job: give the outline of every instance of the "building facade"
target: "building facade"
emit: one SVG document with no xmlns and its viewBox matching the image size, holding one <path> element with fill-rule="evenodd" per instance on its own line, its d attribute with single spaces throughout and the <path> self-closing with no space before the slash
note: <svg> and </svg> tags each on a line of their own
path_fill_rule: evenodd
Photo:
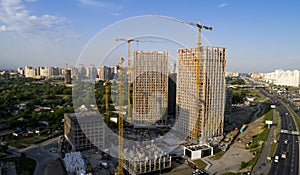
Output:
<svg viewBox="0 0 300 175">
<path fill-rule="evenodd" d="M 96 148 L 100 149 L 104 148 L 104 122 L 102 118 L 97 115 L 97 113 L 89 112 L 88 112 L 81 114 L 69 113 L 64 115 L 64 136 L 68 142 L 72 147 L 72 150 L 78 151 L 79 150 L 84 150 L 92 148 Z"/>
<path fill-rule="evenodd" d="M 133 72 L 131 80 L 133 80 L 133 95 L 132 93 L 133 101 L 132 123 L 137 124 L 145 125 L 154 124 L 158 121 L 167 116 L 168 89 L 168 52 L 159 52 L 155 51 L 151 52 L 135 51 L 134 56 Z"/>
<path fill-rule="evenodd" d="M 300 85 L 300 72 L 299 70 L 295 70 L 291 71 L 290 70 L 286 71 L 280 69 L 276 70 L 274 72 L 261 74 L 265 82 L 271 83 L 277 85 L 286 86 L 290 86 L 299 87 Z"/>
<path fill-rule="evenodd" d="M 98 68 L 97 71 L 99 79 L 100 80 L 105 81 L 106 79 L 110 79 L 109 80 L 113 78 L 114 73 L 113 73 L 114 71 L 112 67 L 104 66 L 102 66 Z"/>
<path fill-rule="evenodd" d="M 70 84 L 72 81 L 71 74 L 71 70 L 69 69 L 65 69 L 64 72 L 64 82 Z"/>
<path fill-rule="evenodd" d="M 179 131 L 187 135 L 190 139 L 199 141 L 206 142 L 212 137 L 221 136 L 223 133 L 225 100 L 225 90 L 226 86 L 225 81 L 225 71 L 226 61 L 225 54 L 226 48 L 210 47 L 201 47 L 200 55 L 195 49 L 178 49 L 178 64 L 177 83 L 176 112 L 176 119 L 180 121 L 178 125 Z"/>
</svg>

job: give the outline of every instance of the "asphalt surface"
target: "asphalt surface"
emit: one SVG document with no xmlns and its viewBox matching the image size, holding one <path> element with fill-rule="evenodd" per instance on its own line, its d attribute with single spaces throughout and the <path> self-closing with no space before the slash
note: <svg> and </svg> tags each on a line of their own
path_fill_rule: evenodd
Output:
<svg viewBox="0 0 300 175">
<path fill-rule="evenodd" d="M 268 174 L 271 175 L 298 175 L 299 173 L 298 167 L 299 163 L 299 149 L 298 136 L 287 133 L 280 133 L 276 151 L 275 156 L 278 155 L 279 157 L 279 162 L 277 163 L 273 161 L 272 160 L 271 168 Z M 290 131 L 297 131 L 297 129 L 294 121 L 289 111 L 288 110 L 275 96 L 268 94 L 269 97 L 272 101 L 275 100 L 277 105 L 281 120 L 281 129 L 287 130 Z M 282 160 L 281 155 L 283 151 L 287 151 L 287 158 Z M 286 139 L 288 142 L 286 145 L 284 142 Z"/>
<path fill-rule="evenodd" d="M 55 160 L 60 157 L 59 153 L 52 153 L 48 150 L 52 147 L 57 147 L 57 143 L 59 139 L 59 137 L 57 137 L 48 140 L 38 145 L 33 145 L 29 147 L 21 149 L 18 149 L 11 147 L 7 150 L 15 155 L 20 156 L 21 151 L 22 152 L 25 152 L 26 156 L 35 159 L 37 162 L 36 168 L 34 174 L 35 175 L 42 175 L 44 174 L 44 170 L 46 166 L 47 165 L 51 162 Z"/>
<path fill-rule="evenodd" d="M 254 167 L 252 171 L 252 174 L 258 174 L 258 175 L 262 174 L 266 174 L 268 173 L 270 169 L 270 165 L 265 163 L 267 162 L 267 158 L 269 155 L 270 149 L 273 142 L 275 138 L 275 136 L 274 132 L 276 129 L 276 123 L 277 123 L 276 119 L 277 113 L 276 114 L 276 109 L 273 109 L 273 121 L 274 125 L 271 126 L 268 137 L 265 143 L 262 151 L 259 157 L 257 162 Z"/>
</svg>

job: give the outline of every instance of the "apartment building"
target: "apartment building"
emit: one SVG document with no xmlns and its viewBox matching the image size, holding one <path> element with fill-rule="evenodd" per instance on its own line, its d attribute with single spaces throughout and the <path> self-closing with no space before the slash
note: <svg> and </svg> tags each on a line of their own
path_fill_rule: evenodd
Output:
<svg viewBox="0 0 300 175">
<path fill-rule="evenodd" d="M 221 136 L 223 133 L 225 100 L 225 91 L 226 87 L 225 82 L 225 71 L 226 61 L 225 48 L 205 46 L 206 47 L 201 47 L 200 54 L 197 51 L 197 49 L 178 49 L 178 70 L 177 77 L 176 118 L 178 121 L 178 130 L 188 136 L 190 139 L 199 141 L 206 142 L 212 137 Z"/>
</svg>

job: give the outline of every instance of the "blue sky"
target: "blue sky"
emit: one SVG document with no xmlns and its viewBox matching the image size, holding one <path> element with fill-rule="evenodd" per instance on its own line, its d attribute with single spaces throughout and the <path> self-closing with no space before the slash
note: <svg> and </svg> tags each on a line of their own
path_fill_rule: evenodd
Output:
<svg viewBox="0 0 300 175">
<path fill-rule="evenodd" d="M 213 26 L 213 31 L 202 33 L 211 45 L 227 47 L 227 70 L 243 72 L 268 72 L 278 68 L 289 69 L 300 69 L 300 31 L 300 1 L 258 0 L 195 0 L 185 1 L 173 0 L 153 1 L 139 0 L 117 0 L 113 1 L 103 0 L 0 0 L 0 69 L 22 67 L 26 65 L 39 66 L 56 66 L 75 65 L 78 61 L 79 56 L 88 42 L 100 31 L 121 20 L 132 17 L 156 13 L 196 23 L 199 19 L 204 24 Z M 197 35 L 195 31 L 181 33 L 173 28 L 165 28 L 172 33 L 179 32 L 179 36 L 188 38 L 192 35 L 196 40 Z M 130 32 L 130 27 L 120 27 L 120 31 L 114 34 Z M 193 39 L 188 45 L 195 44 Z"/>
</svg>

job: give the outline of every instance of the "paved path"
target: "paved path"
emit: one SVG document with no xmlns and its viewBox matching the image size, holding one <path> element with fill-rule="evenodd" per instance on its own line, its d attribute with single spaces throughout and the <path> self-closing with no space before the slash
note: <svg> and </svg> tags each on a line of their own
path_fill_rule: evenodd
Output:
<svg viewBox="0 0 300 175">
<path fill-rule="evenodd" d="M 217 174 L 222 174 L 225 172 L 239 172 L 241 165 L 241 163 L 242 161 L 247 162 L 252 158 L 252 154 L 248 150 L 236 147 L 235 145 L 234 145 L 230 147 L 230 148 L 220 159 L 212 161 L 207 157 L 206 157 L 203 159 L 211 164 L 211 165 L 207 170 L 213 174 L 219 175 Z"/>
<path fill-rule="evenodd" d="M 268 174 L 269 171 L 271 167 L 271 163 L 267 163 L 267 158 L 269 155 L 270 149 L 275 137 L 274 132 L 276 128 L 276 126 L 277 125 L 272 125 L 266 142 L 265 141 L 264 146 L 259 158 L 256 164 L 252 170 L 252 174 L 257 175 L 264 174 Z M 273 109 L 273 123 L 275 124 L 276 122 L 276 117 L 277 113 L 276 109 Z M 259 164 L 264 163 L 265 165 L 266 166 L 262 166 Z"/>
</svg>

